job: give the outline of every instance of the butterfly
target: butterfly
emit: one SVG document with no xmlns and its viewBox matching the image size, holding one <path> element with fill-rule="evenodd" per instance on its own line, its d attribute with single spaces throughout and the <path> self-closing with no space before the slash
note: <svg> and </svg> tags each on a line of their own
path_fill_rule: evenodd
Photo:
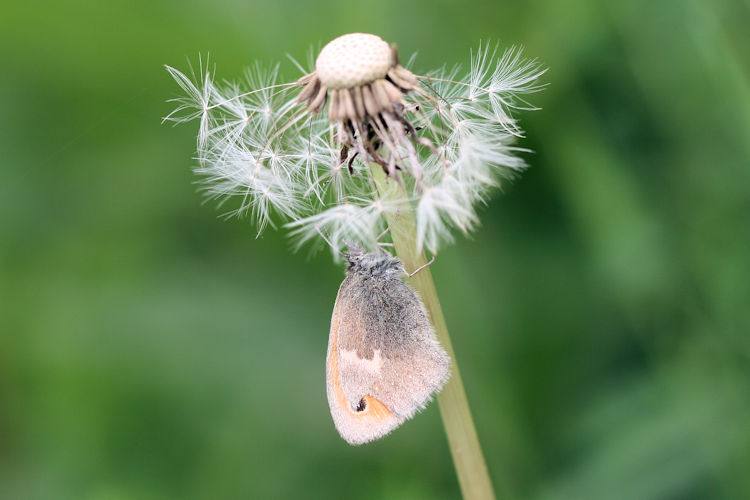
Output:
<svg viewBox="0 0 750 500">
<path fill-rule="evenodd" d="M 354 446 L 382 438 L 427 405 L 434 394 L 440 390 L 449 377 L 450 359 L 438 342 L 424 306 L 418 295 L 402 278 L 408 276 L 400 260 L 385 252 L 369 253 L 357 246 L 351 246 L 350 251 L 343 254 L 348 264 L 346 277 L 339 288 L 332 315 L 326 363 L 327 396 L 334 424 L 343 439 Z"/>
</svg>

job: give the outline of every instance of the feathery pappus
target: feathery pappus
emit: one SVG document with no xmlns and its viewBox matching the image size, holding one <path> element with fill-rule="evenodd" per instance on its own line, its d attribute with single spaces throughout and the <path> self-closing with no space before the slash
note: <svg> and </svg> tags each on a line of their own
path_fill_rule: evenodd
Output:
<svg viewBox="0 0 750 500">
<path fill-rule="evenodd" d="M 524 97 L 543 88 L 538 79 L 545 71 L 537 61 L 524 58 L 521 50 L 513 47 L 503 52 L 484 44 L 472 55 L 469 70 L 454 66 L 424 73 L 412 71 L 413 60 L 402 65 L 396 47 L 373 34 L 353 33 L 336 38 L 323 47 L 309 70 L 297 65 L 304 75 L 286 83 L 279 76 L 279 65 L 266 69 L 257 64 L 248 72 L 244 84 L 216 83 L 213 73 L 202 67 L 191 77 L 171 67 L 166 67 L 186 94 L 174 100 L 179 106 L 165 119 L 177 122 L 199 119 L 196 170 L 209 197 L 239 197 L 239 206 L 232 212 L 252 214 L 260 230 L 280 219 L 301 244 L 325 232 L 336 252 L 351 240 L 371 249 L 376 248 L 376 237 L 386 225 L 386 213 L 395 211 L 394 203 L 381 200 L 370 179 L 373 164 L 402 187 L 405 200 L 415 208 L 417 248 L 436 252 L 442 243 L 451 241 L 454 229 L 467 233 L 479 225 L 476 209 L 499 184 L 526 166 L 517 153 L 524 150 L 513 145 L 524 133 L 512 113 L 521 109 L 534 109 Z"/>
</svg>

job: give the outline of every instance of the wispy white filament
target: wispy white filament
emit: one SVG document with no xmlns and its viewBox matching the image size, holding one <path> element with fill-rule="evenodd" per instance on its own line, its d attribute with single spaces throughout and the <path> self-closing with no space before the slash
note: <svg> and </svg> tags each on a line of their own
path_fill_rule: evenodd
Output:
<svg viewBox="0 0 750 500">
<path fill-rule="evenodd" d="M 178 122 L 200 119 L 196 172 L 203 177 L 202 184 L 210 197 L 240 197 L 237 212 L 249 212 L 260 230 L 277 219 L 283 220 L 300 245 L 323 234 L 337 251 L 350 242 L 372 248 L 385 225 L 385 214 L 395 208 L 380 201 L 370 178 L 367 151 L 343 151 L 336 134 L 350 133 L 330 124 L 326 113 L 312 115 L 296 100 L 301 87 L 280 81 L 278 66 L 268 69 L 257 65 L 247 72 L 246 87 L 228 83 L 216 84 L 212 74 L 201 66 L 198 76 L 189 77 L 174 68 L 166 67 L 184 92 L 175 110 L 165 119 Z M 463 73 L 459 67 L 430 72 L 418 77 L 421 89 L 404 95 L 409 122 L 419 129 L 416 143 L 407 140 L 399 124 L 384 117 L 382 125 L 393 133 L 381 136 L 403 138 L 380 146 L 388 149 L 401 171 L 400 177 L 416 214 L 418 246 L 435 253 L 443 243 L 452 241 L 455 228 L 467 234 L 480 223 L 475 209 L 504 178 L 509 178 L 526 166 L 517 155 L 522 150 L 511 145 L 523 132 L 512 114 L 518 109 L 534 109 L 523 97 L 542 88 L 538 81 L 544 71 L 536 61 L 523 58 L 521 50 L 513 47 L 499 56 L 496 49 L 484 44 L 472 57 L 469 70 Z"/>
</svg>

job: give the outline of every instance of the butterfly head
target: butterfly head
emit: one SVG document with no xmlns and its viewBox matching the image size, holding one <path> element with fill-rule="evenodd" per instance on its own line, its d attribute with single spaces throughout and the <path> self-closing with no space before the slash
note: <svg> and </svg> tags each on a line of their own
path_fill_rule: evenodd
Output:
<svg viewBox="0 0 750 500">
<path fill-rule="evenodd" d="M 404 274 L 404 269 L 400 260 L 384 251 L 369 253 L 362 247 L 356 244 L 348 244 L 349 251 L 344 253 L 344 256 L 347 261 L 347 274 L 359 274 L 367 276 L 374 276 L 385 277 L 392 276 L 397 277 Z"/>
</svg>

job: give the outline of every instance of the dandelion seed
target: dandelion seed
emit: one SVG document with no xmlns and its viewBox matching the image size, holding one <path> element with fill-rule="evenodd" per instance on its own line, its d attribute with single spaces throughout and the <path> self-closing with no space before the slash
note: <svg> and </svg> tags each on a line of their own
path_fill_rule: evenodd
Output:
<svg viewBox="0 0 750 500">
<path fill-rule="evenodd" d="M 497 48 L 484 44 L 472 56 L 468 73 L 456 66 L 418 75 L 400 63 L 396 48 L 373 34 L 353 33 L 332 40 L 320 51 L 312 68 L 294 82 L 280 80 L 278 65 L 267 70 L 257 65 L 247 72 L 247 91 L 234 84 L 216 85 L 212 73 L 204 69 L 191 79 L 172 67 L 167 69 L 185 93 L 167 119 L 178 122 L 199 118 L 198 155 L 204 187 L 211 197 L 241 196 L 239 212 L 249 212 L 261 230 L 280 216 L 300 245 L 326 232 L 336 251 L 348 241 L 371 248 L 396 204 L 379 199 L 370 177 L 372 163 L 403 188 L 404 200 L 416 210 L 417 244 L 435 253 L 442 243 L 453 241 L 452 231 L 471 232 L 479 223 L 475 209 L 503 179 L 509 178 L 526 166 L 517 155 L 524 150 L 511 144 L 524 133 L 512 113 L 522 109 L 534 109 L 523 96 L 543 88 L 538 82 L 544 71 L 536 61 L 525 59 L 519 49 L 512 48 L 499 55 Z"/>
</svg>

